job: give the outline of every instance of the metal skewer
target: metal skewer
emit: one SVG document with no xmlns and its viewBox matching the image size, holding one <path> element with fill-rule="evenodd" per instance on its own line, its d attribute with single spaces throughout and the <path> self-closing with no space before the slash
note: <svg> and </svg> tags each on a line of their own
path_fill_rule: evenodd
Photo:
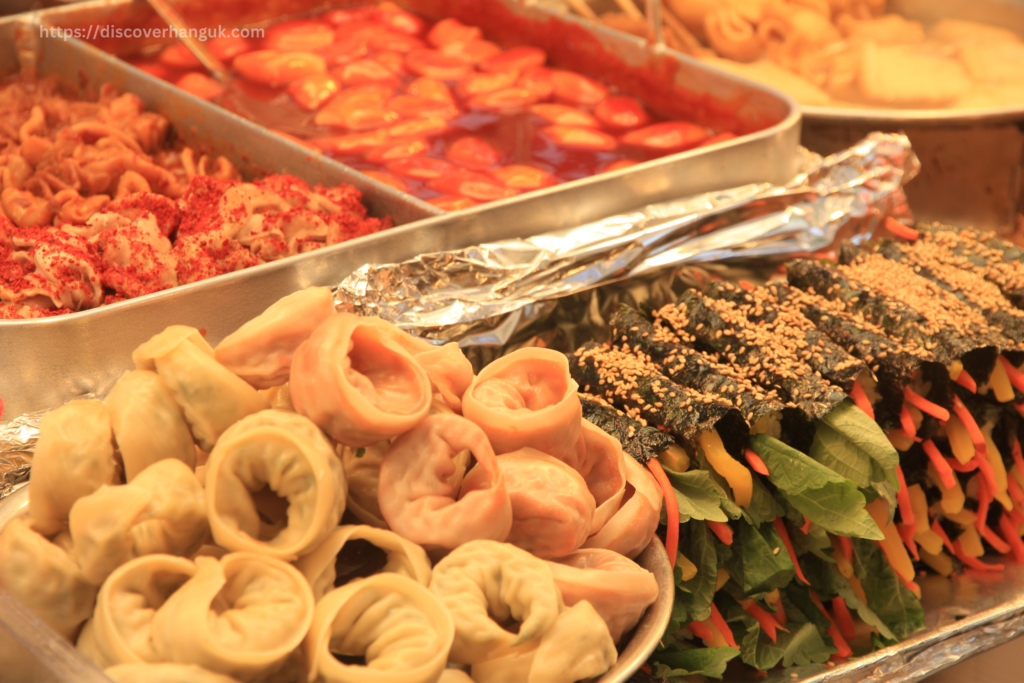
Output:
<svg viewBox="0 0 1024 683">
<path fill-rule="evenodd" d="M 202 43 L 190 34 L 190 28 L 174 7 L 166 0 L 147 0 L 149 4 L 161 18 L 177 31 L 178 37 L 182 42 L 212 74 L 220 82 L 227 83 L 230 77 L 226 66 L 209 51 Z"/>
</svg>

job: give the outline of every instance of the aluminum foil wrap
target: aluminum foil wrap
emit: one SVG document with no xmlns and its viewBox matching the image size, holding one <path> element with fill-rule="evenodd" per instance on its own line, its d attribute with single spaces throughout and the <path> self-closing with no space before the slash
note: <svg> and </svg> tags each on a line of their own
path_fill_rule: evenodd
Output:
<svg viewBox="0 0 1024 683">
<path fill-rule="evenodd" d="M 661 275 L 681 266 L 741 259 L 763 263 L 826 249 L 840 239 L 867 240 L 886 215 L 909 222 L 910 213 L 902 187 L 920 168 L 905 135 L 874 133 L 850 149 L 823 159 L 805 150 L 801 172 L 787 185 L 752 184 L 651 205 L 627 214 L 534 237 L 484 244 L 456 251 L 430 253 L 399 264 L 367 264 L 346 278 L 337 289 L 338 306 L 365 315 L 378 315 L 419 336 L 438 341 L 458 340 L 463 347 L 508 346 L 525 327 L 550 315 L 557 299 L 586 292 L 599 286 Z"/>
</svg>

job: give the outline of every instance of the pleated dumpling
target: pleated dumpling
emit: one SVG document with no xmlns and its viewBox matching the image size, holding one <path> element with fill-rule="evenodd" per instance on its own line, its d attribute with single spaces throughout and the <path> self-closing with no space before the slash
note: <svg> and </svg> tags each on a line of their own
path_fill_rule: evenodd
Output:
<svg viewBox="0 0 1024 683">
<path fill-rule="evenodd" d="M 297 561 L 296 566 L 308 579 L 317 600 L 333 588 L 337 579 L 337 562 L 347 554 L 346 544 L 353 541 L 368 542 L 386 554 L 386 562 L 380 571 L 387 573 L 396 573 L 410 578 L 425 586 L 430 582 L 431 566 L 425 550 L 421 547 L 406 540 L 394 532 L 365 525 L 343 525 L 334 530 L 317 549 Z"/>
<path fill-rule="evenodd" d="M 209 671 L 195 665 L 191 665 L 168 663 L 158 664 L 123 664 L 110 667 L 104 670 L 105 675 L 116 683 L 238 683 L 237 679 Z"/>
<path fill-rule="evenodd" d="M 122 664 L 156 663 L 165 660 L 153 649 L 152 628 L 154 616 L 172 594 L 195 574 L 195 564 L 189 559 L 165 555 L 147 555 L 121 565 L 105 581 L 97 596 L 92 618 L 86 625 L 77 641 L 77 649 L 88 659 L 101 668 Z"/>
<path fill-rule="evenodd" d="M 335 529 L 345 509 L 346 483 L 341 463 L 317 426 L 301 415 L 273 410 L 265 410 L 245 418 L 226 431 L 211 453 L 206 468 L 206 503 L 211 530 L 217 544 L 230 550 L 254 552 L 289 561 L 312 551 Z"/>
<path fill-rule="evenodd" d="M 615 551 L 629 558 L 634 558 L 644 550 L 653 538 L 658 526 L 663 498 L 660 490 L 651 473 L 630 457 L 623 457 L 623 462 L 627 483 L 634 491 L 633 495 L 622 497 L 626 500 L 612 515 L 601 529 L 586 540 L 583 548 L 601 548 Z"/>
<path fill-rule="evenodd" d="M 365 447 L 355 448 L 344 446 L 339 449 L 339 455 L 345 473 L 348 490 L 346 509 L 362 523 L 384 529 L 389 528 L 380 509 L 378 499 L 380 468 L 384 457 L 391 445 L 391 440 L 385 440 Z"/>
<path fill-rule="evenodd" d="M 253 553 L 229 553 L 219 560 L 208 557 L 195 557 L 196 573 L 166 600 L 152 619 L 151 640 L 154 650 L 162 661 L 192 664 L 245 681 L 269 676 L 279 668 L 307 634 L 314 615 L 314 600 L 309 584 L 299 571 L 286 562 Z"/>
<path fill-rule="evenodd" d="M 451 652 L 451 660 L 458 663 L 472 664 L 510 653 L 513 647 L 537 644 L 565 607 L 547 563 L 510 544 L 479 540 L 462 545 L 438 562 L 432 574 L 431 587 L 451 613 L 455 627 L 455 637 Z M 512 619 L 520 622 L 518 633 L 512 633 L 500 625 Z"/>
<path fill-rule="evenodd" d="M 41 620 L 67 639 L 71 639 L 79 627 L 91 614 L 97 588 L 86 580 L 75 562 L 63 548 L 51 542 L 31 528 L 24 519 L 13 519 L 0 531 L 0 586 L 13 596 Z"/>
<path fill-rule="evenodd" d="M 463 414 L 482 428 L 499 455 L 530 447 L 556 458 L 575 468 L 579 457 L 582 408 L 577 392 L 578 385 L 570 376 L 566 355 L 548 349 L 538 348 L 522 348 L 492 362 L 477 375 L 462 399 Z"/>
<path fill-rule="evenodd" d="M 307 339 L 320 324 L 335 313 L 333 296 L 330 289 L 325 287 L 310 287 L 281 298 L 258 316 L 250 320 L 220 342 L 215 350 L 215 358 L 228 369 L 258 389 L 265 389 L 280 385 L 288 381 L 293 355 L 301 343 Z"/>
<path fill-rule="evenodd" d="M 114 456 L 113 439 L 109 412 L 100 400 L 76 400 L 43 415 L 30 476 L 29 514 L 44 533 L 56 532 L 66 524 L 69 512 L 76 500 L 93 492 L 103 485 L 116 483 L 120 477 Z"/>
<path fill-rule="evenodd" d="M 223 432 L 241 418 L 269 407 L 269 403 L 251 386 L 216 361 L 213 350 L 196 328 L 175 325 L 169 327 L 137 348 L 132 357 L 139 370 L 155 370 L 171 392 L 182 411 L 196 441 L 204 451 L 210 451 Z"/>
<path fill-rule="evenodd" d="M 125 478 L 129 483 L 139 473 L 153 463 L 165 459 L 178 459 L 193 469 L 196 464 L 196 451 L 190 430 L 174 397 L 156 372 L 145 370 L 137 370 L 124 373 L 104 400 L 109 412 L 112 428 L 124 466 Z"/>
<path fill-rule="evenodd" d="M 626 465 L 623 459 L 628 457 L 624 452 L 618 440 L 585 419 L 581 426 L 582 439 L 584 447 L 582 455 L 575 468 L 582 476 L 595 500 L 596 507 L 591 525 L 590 534 L 596 534 L 620 508 L 626 485 Z"/>
<path fill-rule="evenodd" d="M 454 635 L 452 616 L 436 595 L 418 582 L 397 574 L 387 573 L 375 575 L 333 590 L 318 602 L 313 623 L 303 644 L 303 651 L 310 668 L 308 681 L 318 680 L 333 683 L 435 683 L 445 668 Z M 344 664 L 334 654 L 366 657 L 366 665 Z"/>
<path fill-rule="evenodd" d="M 152 464 L 130 482 L 122 486 L 105 486 L 76 502 L 70 513 L 69 529 L 73 543 L 72 553 L 88 580 L 98 585 L 118 566 L 137 557 L 150 554 L 191 555 L 203 544 L 209 533 L 203 489 L 190 468 L 179 460 L 167 459 Z"/>
<path fill-rule="evenodd" d="M 308 417 L 334 439 L 347 446 L 364 447 L 391 438 L 412 428 L 428 414 L 432 396 L 431 383 L 426 373 L 407 350 L 377 324 L 349 313 L 338 313 L 326 320 L 297 350 L 293 359 L 289 382 L 293 404 L 298 412 Z"/>
</svg>

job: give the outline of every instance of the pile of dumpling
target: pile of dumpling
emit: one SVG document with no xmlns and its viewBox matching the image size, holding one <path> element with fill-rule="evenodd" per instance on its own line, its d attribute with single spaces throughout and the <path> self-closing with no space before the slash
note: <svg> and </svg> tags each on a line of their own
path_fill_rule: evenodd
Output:
<svg viewBox="0 0 1024 683">
<path fill-rule="evenodd" d="M 105 400 L 75 400 L 43 417 L 31 477 L 28 517 L 10 522 L 0 534 L 0 584 L 116 681 L 172 681 L 503 682 L 566 683 L 603 674 L 617 660 L 616 646 L 658 596 L 655 576 L 632 561 L 649 543 L 660 520 L 661 494 L 651 474 L 623 452 L 617 440 L 584 420 L 566 356 L 544 349 L 521 349 L 489 365 L 477 377 L 456 343 L 436 347 L 378 319 L 336 312 L 329 289 L 311 288 L 286 297 L 212 348 L 195 327 L 171 326 L 134 350 L 135 370 L 124 373 Z M 0 652 L 0 666 L 15 673 L 18 662 Z M 340 524 L 346 511 L 362 524 Z"/>
</svg>

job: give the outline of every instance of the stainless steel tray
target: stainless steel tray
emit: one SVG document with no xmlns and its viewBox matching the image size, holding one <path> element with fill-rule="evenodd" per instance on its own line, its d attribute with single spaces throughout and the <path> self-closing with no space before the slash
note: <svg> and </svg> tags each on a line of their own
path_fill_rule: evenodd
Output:
<svg viewBox="0 0 1024 683">
<path fill-rule="evenodd" d="M 32 615 L 0 587 L 0 648 L 13 647 L 34 659 L 38 676 L 30 680 L 51 683 L 97 683 L 110 680 L 59 636 Z M 658 599 L 648 609 L 638 624 L 632 637 L 621 653 L 615 665 L 600 678 L 592 679 L 591 683 L 625 683 L 647 659 L 656 647 L 668 623 L 673 605 L 674 589 L 673 575 L 664 546 L 656 536 L 648 546 L 636 559 L 637 563 L 654 574 L 659 590 Z M 13 519 L 27 514 L 29 485 L 27 484 L 0 501 L 0 530 Z M 0 671 L 0 680 L 6 680 L 2 671 Z"/>
</svg>

